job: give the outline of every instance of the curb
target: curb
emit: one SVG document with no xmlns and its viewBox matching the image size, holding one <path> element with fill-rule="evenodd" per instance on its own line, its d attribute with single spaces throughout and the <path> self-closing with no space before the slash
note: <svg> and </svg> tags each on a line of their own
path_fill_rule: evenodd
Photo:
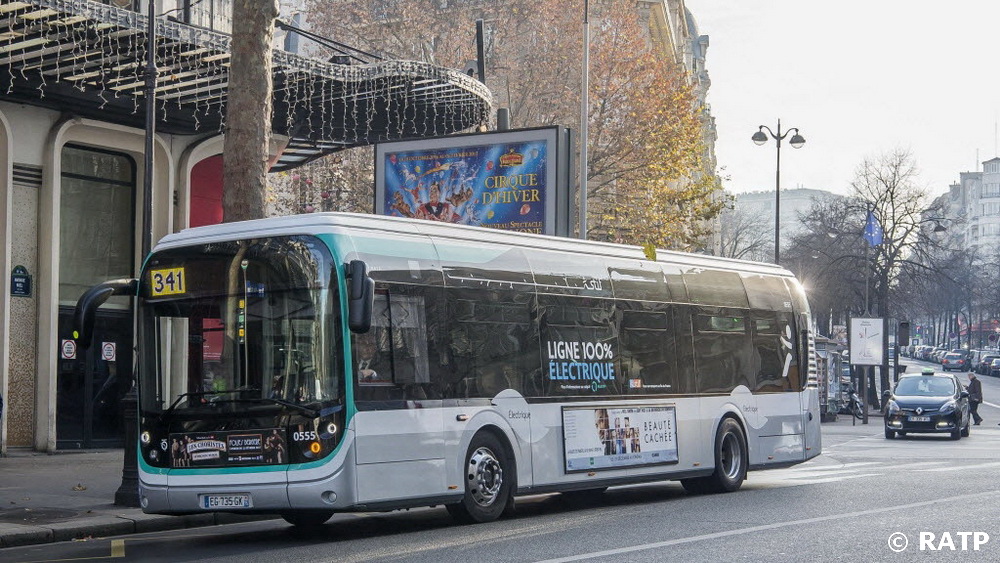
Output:
<svg viewBox="0 0 1000 563">
<path fill-rule="evenodd" d="M 220 513 L 179 516 L 148 515 L 135 510 L 135 514 L 93 516 L 54 523 L 39 525 L 0 524 L 0 548 L 16 547 L 82 539 L 200 527 L 246 522 L 277 519 L 278 515 L 244 515 Z"/>
</svg>

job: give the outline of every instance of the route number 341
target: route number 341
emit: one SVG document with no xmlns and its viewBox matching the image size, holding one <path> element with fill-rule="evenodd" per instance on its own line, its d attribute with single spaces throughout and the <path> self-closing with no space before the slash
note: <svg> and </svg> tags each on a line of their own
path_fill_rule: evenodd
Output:
<svg viewBox="0 0 1000 563">
<path fill-rule="evenodd" d="M 153 297 L 168 295 L 182 294 L 186 292 L 185 275 L 185 271 L 183 267 L 168 269 L 154 270 L 150 271 L 151 293 Z"/>
</svg>

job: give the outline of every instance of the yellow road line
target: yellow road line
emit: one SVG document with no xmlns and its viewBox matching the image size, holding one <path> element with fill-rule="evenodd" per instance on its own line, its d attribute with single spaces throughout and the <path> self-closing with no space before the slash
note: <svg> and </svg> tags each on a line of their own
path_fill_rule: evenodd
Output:
<svg viewBox="0 0 1000 563">
<path fill-rule="evenodd" d="M 111 558 L 125 558 L 125 540 L 112 540 L 111 545 Z"/>
</svg>

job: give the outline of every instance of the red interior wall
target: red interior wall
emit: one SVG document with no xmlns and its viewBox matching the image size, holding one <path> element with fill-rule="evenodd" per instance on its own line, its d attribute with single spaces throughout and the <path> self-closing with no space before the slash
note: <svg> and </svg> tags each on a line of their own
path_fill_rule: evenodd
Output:
<svg viewBox="0 0 1000 563">
<path fill-rule="evenodd" d="M 221 155 L 216 155 L 205 159 L 196 164 L 191 171 L 191 192 L 190 227 L 218 224 L 222 222 L 223 213 L 222 209 L 223 159 Z"/>
</svg>

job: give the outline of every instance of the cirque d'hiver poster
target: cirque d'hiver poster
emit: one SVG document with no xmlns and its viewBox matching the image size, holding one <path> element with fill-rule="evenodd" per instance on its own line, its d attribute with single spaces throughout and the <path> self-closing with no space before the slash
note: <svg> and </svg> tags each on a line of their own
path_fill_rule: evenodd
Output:
<svg viewBox="0 0 1000 563">
<path fill-rule="evenodd" d="M 534 233 L 546 233 L 547 141 L 539 140 L 440 149 L 388 152 L 384 154 L 384 214 Z"/>
</svg>

